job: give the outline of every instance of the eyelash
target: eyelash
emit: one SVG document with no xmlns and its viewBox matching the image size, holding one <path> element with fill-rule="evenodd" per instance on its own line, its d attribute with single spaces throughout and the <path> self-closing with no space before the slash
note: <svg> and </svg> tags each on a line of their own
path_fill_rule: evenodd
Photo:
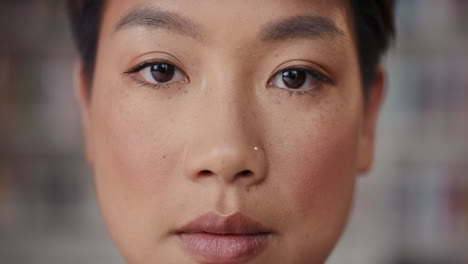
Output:
<svg viewBox="0 0 468 264">
<path fill-rule="evenodd" d="M 125 75 L 129 75 L 130 76 L 139 72 L 144 69 L 158 64 L 165 63 L 172 65 L 174 65 L 174 67 L 180 71 L 185 75 L 187 75 L 181 69 L 170 62 L 165 60 L 159 60 L 155 61 L 151 61 L 145 62 L 136 66 L 128 71 L 124 72 Z M 164 83 L 150 83 L 142 80 L 135 77 L 131 78 L 139 85 L 144 87 L 148 87 L 156 90 L 162 88 L 168 88 L 176 84 L 180 84 L 180 82 Z"/>
<path fill-rule="evenodd" d="M 145 87 L 151 88 L 156 90 L 162 88 L 169 88 L 170 86 L 176 84 L 174 83 L 168 83 L 170 84 L 162 83 L 150 83 L 137 79 L 134 80 L 140 85 L 140 86 Z"/>
<path fill-rule="evenodd" d="M 274 73 L 269 79 L 267 85 L 271 87 L 279 88 L 283 90 L 289 94 L 289 96 L 295 95 L 302 96 L 306 94 L 313 95 L 317 94 L 315 93 L 322 88 L 324 84 L 328 84 L 332 85 L 333 81 L 328 77 L 317 70 L 313 69 L 309 67 L 295 66 L 291 66 L 279 70 Z M 317 83 L 313 88 L 297 90 L 279 87 L 272 84 L 272 79 L 279 74 L 281 74 L 286 71 L 304 71 L 317 81 Z M 142 80 L 138 78 L 132 76 L 134 81 L 141 86 L 151 88 L 156 90 L 162 88 L 168 88 L 176 84 L 180 84 L 180 82 L 164 83 L 150 83 Z M 157 64 L 164 63 L 174 65 L 173 63 L 163 60 L 157 61 L 151 61 L 145 62 L 136 66 L 128 71 L 124 72 L 124 74 L 129 75 L 133 75 L 148 67 L 153 66 Z M 186 75 L 178 66 L 174 66 L 185 75 Z"/>
<path fill-rule="evenodd" d="M 272 75 L 268 81 L 268 85 L 273 87 L 282 89 L 289 94 L 289 96 L 295 95 L 302 96 L 308 94 L 314 96 L 323 86 L 325 84 L 333 85 L 333 81 L 328 77 L 324 74 L 319 71 L 312 68 L 300 66 L 290 66 L 277 71 Z M 312 88 L 306 89 L 297 90 L 279 87 L 272 85 L 272 79 L 279 74 L 281 74 L 286 71 L 304 71 L 312 77 L 317 80 L 318 83 Z"/>
</svg>

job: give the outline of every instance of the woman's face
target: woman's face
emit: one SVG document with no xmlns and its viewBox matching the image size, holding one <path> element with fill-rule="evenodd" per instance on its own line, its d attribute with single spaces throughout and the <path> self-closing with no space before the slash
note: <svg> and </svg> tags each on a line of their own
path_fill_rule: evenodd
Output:
<svg viewBox="0 0 468 264">
<path fill-rule="evenodd" d="M 371 165 L 375 115 L 381 92 L 381 81 L 375 83 L 369 102 L 364 103 L 349 6 L 346 1 L 282 0 L 193 1 L 189 0 L 109 0 L 103 14 L 92 94 L 88 101 L 83 81 L 80 91 L 86 133 L 87 157 L 94 169 L 96 188 L 103 215 L 113 239 L 129 263 L 286 263 L 290 264 L 323 263 L 342 232 L 349 212 L 357 173 L 364 171 Z"/>
</svg>

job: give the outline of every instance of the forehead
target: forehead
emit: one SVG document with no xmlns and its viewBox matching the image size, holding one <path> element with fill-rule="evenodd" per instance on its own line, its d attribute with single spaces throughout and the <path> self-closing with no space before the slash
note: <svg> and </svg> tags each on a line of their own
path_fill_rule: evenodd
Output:
<svg viewBox="0 0 468 264">
<path fill-rule="evenodd" d="M 258 29 L 267 27 L 271 21 L 303 16 L 319 16 L 330 20 L 337 29 L 344 33 L 345 39 L 353 39 L 351 12 L 348 1 L 342 0 L 239 0 L 232 1 L 228 0 L 176 0 L 108 0 L 104 12 L 102 24 L 102 34 L 112 34 L 120 22 L 133 11 L 137 9 L 147 9 L 160 10 L 178 15 L 196 26 L 206 39 L 216 40 L 223 40 L 229 43 L 240 39 L 253 37 L 259 34 Z"/>
</svg>

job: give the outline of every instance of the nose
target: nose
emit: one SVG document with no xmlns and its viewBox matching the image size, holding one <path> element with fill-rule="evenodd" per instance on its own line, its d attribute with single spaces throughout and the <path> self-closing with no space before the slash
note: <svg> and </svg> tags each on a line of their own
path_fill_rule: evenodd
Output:
<svg viewBox="0 0 468 264">
<path fill-rule="evenodd" d="M 250 186 L 261 183 L 265 178 L 266 172 L 264 162 L 264 155 L 261 149 L 252 145 L 240 145 L 233 142 L 232 138 L 229 140 L 198 141 L 196 146 L 192 145 L 191 151 L 187 155 L 185 163 L 185 167 L 186 173 L 192 181 L 202 182 L 211 179 L 220 181 L 226 184 L 240 184 Z"/>
<path fill-rule="evenodd" d="M 245 105 L 242 100 L 222 99 L 218 97 L 200 107 L 195 116 L 199 116 L 195 120 L 196 124 L 191 125 L 194 129 L 186 136 L 190 139 L 186 148 L 184 164 L 184 173 L 192 181 L 202 183 L 217 181 L 227 185 L 240 185 L 246 187 L 257 185 L 265 180 L 267 167 L 265 152 L 261 143 L 261 132 L 259 124 L 255 121 L 255 117 L 252 109 Z"/>
</svg>

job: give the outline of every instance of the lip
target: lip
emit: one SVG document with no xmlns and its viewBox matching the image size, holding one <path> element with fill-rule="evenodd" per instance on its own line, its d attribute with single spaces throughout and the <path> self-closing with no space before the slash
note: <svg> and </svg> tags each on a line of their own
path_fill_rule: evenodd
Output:
<svg viewBox="0 0 468 264">
<path fill-rule="evenodd" d="M 179 239 L 183 248 L 191 255 L 199 261 L 207 263 L 237 263 L 241 261 L 246 261 L 261 253 L 267 246 L 270 237 L 274 232 L 266 228 L 258 222 L 239 212 L 226 216 L 222 216 L 213 212 L 209 212 L 196 218 L 175 232 Z"/>
</svg>

